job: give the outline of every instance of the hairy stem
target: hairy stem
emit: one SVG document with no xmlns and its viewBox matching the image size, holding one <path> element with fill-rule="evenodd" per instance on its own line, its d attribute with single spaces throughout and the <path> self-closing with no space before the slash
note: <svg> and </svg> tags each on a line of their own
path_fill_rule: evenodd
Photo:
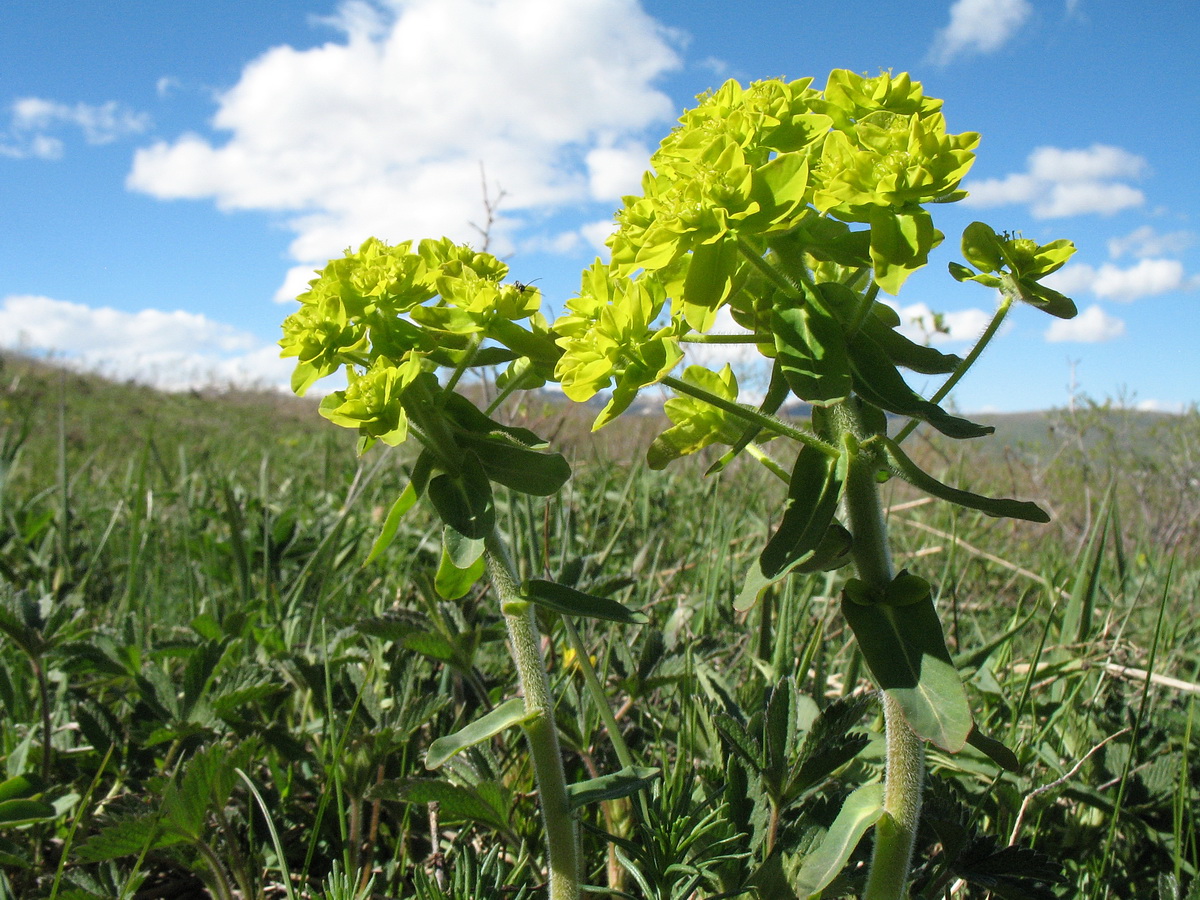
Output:
<svg viewBox="0 0 1200 900">
<path fill-rule="evenodd" d="M 873 853 L 864 900 L 902 900 L 907 894 L 907 886 L 920 811 L 925 767 L 923 744 L 908 724 L 897 701 L 881 691 L 885 717 L 886 755 L 884 793 L 884 816 L 876 826 Z M 842 429 L 849 459 L 845 489 L 846 512 L 853 537 L 853 555 L 858 575 L 871 588 L 883 592 L 894 577 L 886 527 L 875 474 L 878 468 L 873 451 L 859 446 L 858 441 L 865 438 L 860 417 L 849 402 L 837 408 L 836 419 Z"/>
<path fill-rule="evenodd" d="M 532 604 L 522 597 L 517 573 L 506 546 L 496 531 L 486 540 L 486 555 L 490 577 L 498 592 L 526 710 L 534 715 L 524 726 L 536 779 L 544 824 L 549 875 L 549 900 L 579 900 L 579 852 L 576 823 L 569 808 L 565 776 L 554 718 L 554 710 Z"/>
</svg>

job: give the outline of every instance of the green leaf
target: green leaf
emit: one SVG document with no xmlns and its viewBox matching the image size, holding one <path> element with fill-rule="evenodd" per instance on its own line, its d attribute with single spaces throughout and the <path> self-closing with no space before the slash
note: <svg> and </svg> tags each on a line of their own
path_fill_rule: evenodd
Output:
<svg viewBox="0 0 1200 900">
<path fill-rule="evenodd" d="M 922 374 L 950 374 L 962 363 L 961 357 L 951 354 L 944 354 L 934 348 L 915 343 L 896 330 L 894 326 L 885 321 L 876 311 L 892 310 L 880 303 L 876 303 L 863 325 L 864 330 L 874 339 L 892 363 Z"/>
<path fill-rule="evenodd" d="M 0 825 L 11 826 L 52 818 L 56 815 L 56 810 L 52 805 L 43 801 L 30 799 L 12 799 L 0 802 Z"/>
<path fill-rule="evenodd" d="M 659 768 L 631 766 L 623 768 L 617 772 L 573 784 L 567 785 L 568 801 L 568 808 L 573 811 L 591 803 L 625 797 L 644 789 L 660 776 Z"/>
<path fill-rule="evenodd" d="M 449 526 L 443 528 L 443 547 L 450 561 L 455 568 L 462 570 L 468 570 L 478 561 L 485 551 L 485 541 L 481 539 L 464 537 Z"/>
<path fill-rule="evenodd" d="M 524 702 L 521 698 L 512 698 L 474 722 L 454 733 L 437 739 L 430 744 L 426 758 L 426 768 L 431 770 L 439 768 L 449 759 L 463 750 L 488 740 L 508 728 L 526 723 L 536 717 L 537 712 L 526 712 Z"/>
<path fill-rule="evenodd" d="M 843 614 L 853 630 L 864 657 L 877 683 L 900 704 L 906 719 L 917 735 L 950 752 L 957 752 L 966 744 L 973 722 L 965 691 L 945 645 L 942 627 L 928 591 L 923 601 L 897 607 L 882 603 L 863 605 L 844 595 L 842 602 Z"/>
<path fill-rule="evenodd" d="M 438 595 L 448 600 L 458 599 L 465 595 L 478 580 L 483 577 L 486 567 L 485 558 L 481 555 L 466 568 L 461 568 L 456 565 L 446 544 L 444 542 L 440 563 L 434 579 L 434 585 Z M 474 542 L 460 536 L 464 546 L 473 546 L 483 542 Z M 445 533 L 454 533 L 448 527 Z"/>
<path fill-rule="evenodd" d="M 779 364 L 793 392 L 800 398 L 811 403 L 826 404 L 835 402 L 848 396 L 852 387 L 852 377 L 845 339 L 840 323 L 824 312 L 810 305 L 800 307 L 773 310 L 771 317 Z"/>
<path fill-rule="evenodd" d="M 1005 262 L 999 238 L 991 227 L 984 223 L 976 221 L 967 226 L 963 231 L 961 247 L 964 256 L 968 262 L 982 272 L 992 273 L 1001 269 Z"/>
<path fill-rule="evenodd" d="M 411 481 L 393 504 L 384 522 L 380 533 L 373 544 L 369 554 L 363 563 L 364 567 L 373 561 L 390 546 L 398 530 L 400 523 L 404 516 L 417 500 L 417 490 Z"/>
<path fill-rule="evenodd" d="M 864 330 L 860 330 L 849 343 L 850 362 L 854 375 L 854 390 L 865 400 L 882 409 L 895 414 L 919 419 L 927 422 L 949 437 L 960 439 L 984 436 L 992 433 L 995 428 L 980 425 L 949 414 L 939 406 L 924 399 L 907 384 L 881 346 Z"/>
<path fill-rule="evenodd" d="M 896 296 L 908 276 L 926 264 L 929 252 L 941 242 L 943 235 L 933 226 L 931 217 L 927 211 L 920 207 L 900 211 L 884 206 L 872 207 L 870 214 L 871 233 L 871 255 L 875 270 L 875 280 L 884 291 Z"/>
<path fill-rule="evenodd" d="M 900 478 L 932 496 L 969 508 L 979 510 L 990 516 L 1013 518 L 1032 522 L 1045 523 L 1050 521 L 1050 516 L 1033 502 L 1002 498 L 990 498 L 946 485 L 926 473 L 907 457 L 895 442 L 885 438 L 881 440 L 892 471 Z"/>
<path fill-rule="evenodd" d="M 650 620 L 645 614 L 630 609 L 613 599 L 596 596 L 552 581 L 541 579 L 529 579 L 522 586 L 522 596 L 531 602 L 564 615 L 586 617 L 632 624 L 643 624 Z"/>
<path fill-rule="evenodd" d="M 694 248 L 685 281 L 683 293 L 683 306 L 685 321 L 697 332 L 706 333 L 712 329 L 719 307 L 729 296 L 732 290 L 733 278 L 739 256 L 736 241 L 725 237 L 708 244 L 702 244 Z"/>
<path fill-rule="evenodd" d="M 855 789 L 846 799 L 836 818 L 816 848 L 806 855 L 794 886 L 799 897 L 809 897 L 819 893 L 833 881 L 842 870 L 862 837 L 884 814 L 882 784 L 869 784 Z"/>
<path fill-rule="evenodd" d="M 538 496 L 549 496 L 557 492 L 571 476 L 571 468 L 564 456 L 556 452 L 544 452 L 532 449 L 503 434 L 489 435 L 485 437 L 464 434 L 459 436 L 459 443 L 473 452 L 478 463 L 490 480 L 522 493 Z"/>
<path fill-rule="evenodd" d="M 369 792 L 369 799 L 398 800 L 423 807 L 435 801 L 439 806 L 439 815 L 443 821 L 475 821 L 500 830 L 509 828 L 505 809 L 494 807 L 479 791 L 472 788 L 453 784 L 440 779 L 401 778 L 381 783 Z"/>
<path fill-rule="evenodd" d="M 1021 770 L 1020 762 L 1015 753 L 999 741 L 980 732 L 977 726 L 971 730 L 966 742 L 986 756 L 1002 768 L 1010 772 L 1017 773 Z"/>
<path fill-rule="evenodd" d="M 24 799 L 42 793 L 44 789 L 44 783 L 39 776 L 32 774 L 10 777 L 0 784 L 0 802 L 16 799 Z"/>
<path fill-rule="evenodd" d="M 773 578 L 818 549 L 833 519 L 841 493 L 844 475 L 841 457 L 834 457 L 804 445 L 799 452 L 789 482 L 789 498 L 780 525 L 760 555 L 759 562 L 763 575 Z"/>
<path fill-rule="evenodd" d="M 462 474 L 457 476 L 441 473 L 431 478 L 427 487 L 428 496 L 443 523 L 466 538 L 483 539 L 490 534 L 494 525 L 495 515 L 491 485 L 481 466 L 473 460 L 464 460 Z"/>
</svg>

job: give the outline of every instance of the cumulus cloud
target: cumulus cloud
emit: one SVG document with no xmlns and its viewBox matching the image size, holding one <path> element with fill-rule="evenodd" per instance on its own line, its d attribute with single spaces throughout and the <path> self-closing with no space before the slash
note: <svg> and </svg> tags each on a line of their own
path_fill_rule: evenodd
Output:
<svg viewBox="0 0 1200 900">
<path fill-rule="evenodd" d="M 994 52 L 1008 42 L 1029 18 L 1033 7 L 1025 0 L 958 0 L 950 7 L 950 23 L 936 34 L 928 57 L 937 64 L 946 64 L 964 54 Z"/>
<path fill-rule="evenodd" d="M 1123 336 L 1126 330 L 1124 321 L 1106 313 L 1097 305 L 1091 305 L 1074 318 L 1069 320 L 1055 319 L 1047 329 L 1044 336 L 1048 342 L 1066 342 L 1095 343 L 1108 341 Z"/>
<path fill-rule="evenodd" d="M 188 133 L 137 151 L 127 186 L 163 199 L 208 199 L 222 208 L 279 212 L 295 235 L 289 251 L 297 262 L 318 263 L 373 234 L 390 241 L 445 234 L 463 241 L 474 236 L 468 223 L 479 218 L 482 202 L 478 166 L 485 164 L 489 182 L 505 192 L 491 235 L 496 252 L 510 253 L 526 218 L 599 199 L 609 200 L 635 182 L 649 155 L 640 142 L 641 133 L 673 119 L 675 105 L 653 82 L 680 64 L 670 36 L 633 0 L 379 0 L 343 2 L 328 23 L 342 30 L 339 39 L 311 49 L 276 46 L 247 65 L 237 83 L 221 95 L 212 125 L 222 139 Z"/>
<path fill-rule="evenodd" d="M 228 384 L 287 387 L 292 363 L 280 359 L 278 347 L 240 330 L 195 313 L 149 309 L 129 313 L 106 307 L 97 307 L 35 295 L 9 295 L 0 302 L 0 347 L 28 352 L 55 354 L 66 363 L 117 378 L 135 380 L 167 389 L 177 389 Z"/>
<path fill-rule="evenodd" d="M 1115 259 L 1128 255 L 1140 258 L 1164 256 L 1182 253 L 1195 242 L 1195 235 L 1191 232 L 1183 230 L 1160 234 L 1152 226 L 1142 226 L 1127 235 L 1111 238 L 1107 245 L 1110 256 Z"/>
<path fill-rule="evenodd" d="M 80 129 L 87 143 L 94 145 L 108 144 L 120 138 L 145 132 L 151 125 L 150 117 L 115 101 L 97 105 L 81 103 L 70 105 L 36 97 L 17 98 L 11 105 L 9 123 L 5 132 L 0 133 L 0 155 L 15 158 L 59 159 L 63 154 L 63 141 L 49 133 L 64 127 Z"/>
<path fill-rule="evenodd" d="M 1099 298 L 1127 302 L 1141 298 L 1197 287 L 1196 279 L 1187 277 L 1182 264 L 1178 260 L 1147 258 L 1126 269 L 1109 263 L 1096 267 L 1085 264 L 1069 265 L 1045 278 L 1044 284 L 1069 296 L 1090 292 Z"/>
<path fill-rule="evenodd" d="M 1144 193 L 1124 181 L 1143 177 L 1149 169 L 1145 159 L 1118 147 L 1097 144 L 1085 149 L 1037 148 L 1029 155 L 1027 171 L 999 178 L 965 182 L 964 187 L 970 192 L 963 205 L 979 208 L 1029 203 L 1034 218 L 1057 218 L 1089 214 L 1109 215 L 1124 209 L 1144 205 Z"/>
<path fill-rule="evenodd" d="M 901 307 L 894 303 L 890 303 L 900 316 L 902 323 L 898 330 L 912 341 L 933 345 L 943 345 L 969 343 L 978 339 L 991 320 L 993 313 L 977 308 L 937 313 L 924 302 Z M 1005 324 L 1000 333 L 1005 332 L 1009 326 Z"/>
</svg>

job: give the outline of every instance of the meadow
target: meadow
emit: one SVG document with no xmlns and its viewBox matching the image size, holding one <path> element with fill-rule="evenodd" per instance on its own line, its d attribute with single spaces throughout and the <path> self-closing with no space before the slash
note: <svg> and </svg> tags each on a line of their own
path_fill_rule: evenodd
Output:
<svg viewBox="0 0 1200 900">
<path fill-rule="evenodd" d="M 387 548 L 366 562 L 414 460 L 406 447 L 355 456 L 352 438 L 318 418 L 314 402 L 234 390 L 167 394 L 8 356 L 0 378 L 0 898 L 504 898 L 533 900 L 545 879 L 533 771 L 516 729 L 476 744 L 433 772 L 424 765 L 429 746 L 512 696 L 511 664 L 496 598 L 483 582 L 458 602 L 442 600 L 432 583 L 441 551 L 438 524 L 413 510 Z M 929 579 L 980 726 L 1016 753 L 1015 773 L 974 750 L 931 754 L 914 898 L 1199 898 L 1197 701 L 1200 697 L 1200 413 L 1160 417 L 1081 399 L 1072 411 L 994 418 L 996 437 L 952 443 L 918 431 L 911 452 L 945 482 L 1040 502 L 1054 515 L 1048 526 L 987 517 L 888 486 L 885 500 L 898 564 Z M 552 498 L 497 494 L 497 515 L 521 571 L 619 601 L 649 618 L 644 625 L 577 620 L 592 666 L 583 665 L 562 618 L 539 610 L 569 781 L 591 780 L 622 768 L 607 729 L 617 726 L 645 783 L 642 790 L 577 798 L 588 896 L 664 900 L 750 896 L 792 899 L 796 873 L 854 786 L 880 777 L 880 716 L 860 655 L 835 601 L 845 576 L 835 571 L 783 581 L 746 614 L 732 607 L 748 567 L 777 519 L 784 494 L 738 466 L 703 479 L 704 459 L 653 472 L 642 460 L 660 422 L 640 416 L 593 437 L 585 415 L 534 395 L 507 415 L 545 436 L 572 461 L 573 478 Z M 866 839 L 822 897 L 856 896 L 870 848 Z M 601 711 L 585 681 L 594 670 L 611 708 Z"/>
</svg>

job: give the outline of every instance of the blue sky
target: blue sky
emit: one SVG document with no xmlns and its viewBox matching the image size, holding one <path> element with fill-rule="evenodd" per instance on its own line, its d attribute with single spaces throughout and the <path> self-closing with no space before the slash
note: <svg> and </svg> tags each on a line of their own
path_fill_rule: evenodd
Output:
<svg viewBox="0 0 1200 900">
<path fill-rule="evenodd" d="M 521 281 L 537 280 L 548 302 L 561 306 L 598 250 L 620 196 L 635 189 L 650 152 L 693 96 L 728 79 L 826 77 L 830 69 L 908 71 L 944 103 L 950 129 L 983 134 L 965 202 L 933 211 L 947 240 L 896 300 L 906 316 L 945 312 L 955 350 L 981 330 L 995 298 L 982 287 L 954 283 L 946 273 L 963 227 L 975 219 L 1043 241 L 1070 237 L 1080 250 L 1055 283 L 1079 304 L 1080 318 L 1066 325 L 1023 307 L 955 396 L 964 411 L 1063 407 L 1073 384 L 1088 396 L 1171 410 L 1200 401 L 1200 189 L 1194 47 L 1200 40 L 1200 2 L 1177 0 L 1135 6 L 1102 0 L 963 0 L 909 4 L 662 0 L 217 0 L 172 3 L 6 0 L 0 20 L 0 344 L 77 361 L 108 373 L 178 387 L 197 382 L 285 384 L 290 366 L 277 358 L 278 327 L 314 267 L 372 234 L 391 241 L 441 235 L 476 241 L 485 218 L 481 166 L 496 206 L 491 243 Z"/>
</svg>

